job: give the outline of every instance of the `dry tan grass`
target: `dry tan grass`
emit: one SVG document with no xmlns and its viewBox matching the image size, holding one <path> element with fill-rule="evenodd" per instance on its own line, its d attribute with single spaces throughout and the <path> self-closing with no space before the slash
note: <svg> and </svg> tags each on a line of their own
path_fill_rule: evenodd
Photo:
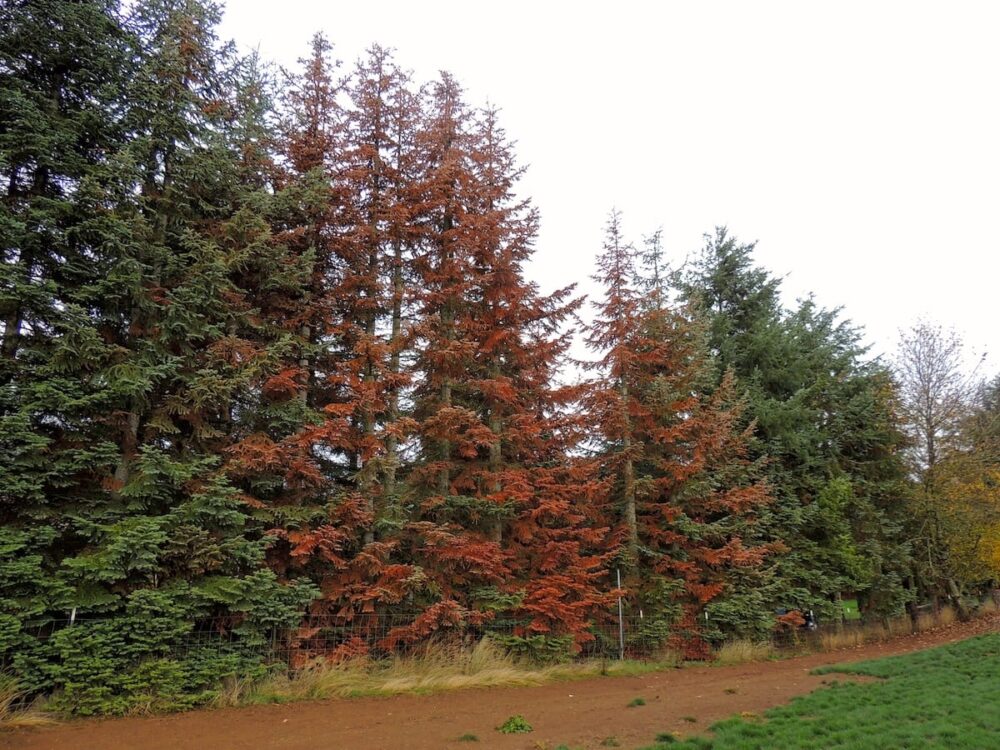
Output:
<svg viewBox="0 0 1000 750">
<path fill-rule="evenodd" d="M 944 606 L 939 612 L 937 616 L 937 627 L 945 627 L 953 624 L 959 619 L 956 611 L 952 606 Z"/>
<path fill-rule="evenodd" d="M 43 726 L 56 723 L 54 718 L 44 713 L 35 705 L 21 705 L 26 694 L 18 686 L 16 680 L 9 676 L 0 674 L 0 731 Z"/>
<path fill-rule="evenodd" d="M 886 640 L 905 635 L 910 635 L 913 631 L 913 624 L 909 616 L 903 616 L 889 620 L 887 624 L 881 628 L 882 632 L 882 638 Z"/>
<path fill-rule="evenodd" d="M 776 650 L 771 643 L 746 640 L 735 640 L 724 643 L 716 652 L 717 663 L 724 665 L 742 664 L 742 663 L 766 660 L 775 656 Z"/>
<path fill-rule="evenodd" d="M 674 654 L 666 653 L 651 662 L 588 661 L 540 666 L 519 660 L 484 638 L 471 649 L 438 644 L 432 644 L 411 655 L 378 661 L 362 658 L 340 663 L 318 662 L 293 674 L 280 674 L 254 684 L 231 681 L 216 702 L 226 705 L 317 699 L 450 691 L 477 687 L 532 686 L 559 680 L 569 680 L 602 675 L 622 675 L 639 674 L 676 666 L 681 660 Z"/>
<path fill-rule="evenodd" d="M 924 632 L 933 628 L 936 627 L 937 619 L 933 612 L 918 614 L 914 623 L 914 629 L 918 632 Z"/>
<path fill-rule="evenodd" d="M 249 702 L 249 698 L 257 688 L 259 683 L 255 680 L 236 676 L 229 676 L 224 679 L 221 690 L 212 703 L 218 707 L 243 705 Z"/>
<path fill-rule="evenodd" d="M 922 632 L 941 627 L 946 627 L 955 623 L 958 618 L 955 609 L 950 606 L 944 606 L 937 613 L 929 612 L 918 615 L 913 628 L 918 632 Z"/>
<path fill-rule="evenodd" d="M 915 622 L 904 616 L 884 622 L 875 623 L 862 627 L 854 627 L 846 628 L 839 632 L 835 631 L 823 632 L 818 641 L 820 650 L 825 651 L 852 647 L 868 643 L 880 642 L 916 632 L 923 632 L 952 625 L 957 621 L 957 614 L 951 606 L 945 606 L 937 613 L 929 612 L 918 615 Z"/>
<path fill-rule="evenodd" d="M 1000 607 L 997 602 L 992 596 L 989 596 L 980 603 L 976 610 L 976 616 L 980 616 L 995 613 L 1000 610 Z"/>
<path fill-rule="evenodd" d="M 865 638 L 866 634 L 863 628 L 844 628 L 839 632 L 835 630 L 822 632 L 819 639 L 820 651 L 831 651 L 859 646 L 865 643 Z"/>
</svg>

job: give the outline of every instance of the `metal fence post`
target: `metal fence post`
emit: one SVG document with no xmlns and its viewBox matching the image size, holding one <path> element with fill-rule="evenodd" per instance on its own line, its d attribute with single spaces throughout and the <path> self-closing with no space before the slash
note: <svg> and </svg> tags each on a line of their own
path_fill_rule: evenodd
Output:
<svg viewBox="0 0 1000 750">
<path fill-rule="evenodd" d="M 617 586 L 619 590 L 618 603 L 619 635 L 619 656 L 620 660 L 624 660 L 624 636 L 623 613 L 623 608 L 622 599 L 620 594 L 621 586 L 621 581 L 620 568 L 617 568 Z"/>
</svg>

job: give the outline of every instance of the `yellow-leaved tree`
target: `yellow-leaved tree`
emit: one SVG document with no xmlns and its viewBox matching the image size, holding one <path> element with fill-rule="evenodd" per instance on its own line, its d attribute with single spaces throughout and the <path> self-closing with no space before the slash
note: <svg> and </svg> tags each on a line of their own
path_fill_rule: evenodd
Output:
<svg viewBox="0 0 1000 750">
<path fill-rule="evenodd" d="M 896 366 L 901 414 L 910 439 L 910 466 L 917 485 L 912 501 L 913 545 L 913 575 L 921 596 L 937 604 L 943 599 L 950 599 L 964 620 L 969 614 L 962 597 L 1000 581 L 1000 388 L 1000 377 L 985 385 L 977 375 L 976 368 L 969 369 L 960 338 L 954 333 L 922 321 L 901 335 Z"/>
</svg>

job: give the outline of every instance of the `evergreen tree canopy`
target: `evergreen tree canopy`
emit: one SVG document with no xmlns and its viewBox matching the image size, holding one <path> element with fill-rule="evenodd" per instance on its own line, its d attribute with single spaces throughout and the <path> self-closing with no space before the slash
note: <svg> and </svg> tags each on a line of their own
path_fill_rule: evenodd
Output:
<svg viewBox="0 0 1000 750">
<path fill-rule="evenodd" d="M 754 247 L 717 228 L 694 263 L 673 273 L 659 231 L 635 248 L 612 211 L 594 277 L 601 290 L 588 325 L 572 286 L 544 293 L 529 275 L 541 218 L 519 187 L 524 172 L 496 108 L 476 108 L 448 72 L 421 86 L 384 47 L 372 46 L 354 65 L 342 66 L 326 36 L 316 33 L 293 70 L 280 70 L 216 37 L 222 8 L 209 0 L 14 0 L 0 5 L 0 660 L 31 693 L 52 693 L 57 707 L 80 713 L 170 709 L 209 702 L 225 678 L 261 676 L 274 665 L 388 654 L 429 639 L 488 635 L 515 652 L 551 660 L 603 647 L 618 604 L 640 623 L 628 632 L 629 646 L 676 647 L 699 659 L 728 637 L 764 638 L 809 608 L 829 622 L 842 617 L 841 596 L 857 595 L 865 617 L 889 617 L 922 600 L 942 601 L 995 583 L 1000 565 L 996 380 L 972 399 L 968 377 L 952 390 L 945 420 L 920 421 L 905 367 L 895 374 L 868 354 L 859 329 L 809 298 L 786 308 L 778 279 L 754 263 Z M 575 328 L 595 354 L 582 381 L 566 383 Z"/>
<path fill-rule="evenodd" d="M 891 377 L 880 363 L 869 359 L 857 329 L 840 318 L 839 310 L 824 310 L 808 298 L 789 311 L 781 304 L 779 281 L 753 263 L 753 244 L 742 244 L 722 227 L 707 237 L 702 254 L 676 280 L 677 292 L 706 315 L 710 346 L 717 355 L 719 374 L 730 369 L 747 395 L 746 423 L 753 425 L 752 455 L 765 461 L 776 501 L 763 520 L 764 539 L 785 549 L 765 593 L 769 606 L 837 614 L 841 592 L 857 593 L 869 608 L 885 614 L 896 612 L 912 595 L 903 589 L 909 552 L 901 528 L 905 471 L 899 452 L 905 442 L 897 422 Z"/>
</svg>

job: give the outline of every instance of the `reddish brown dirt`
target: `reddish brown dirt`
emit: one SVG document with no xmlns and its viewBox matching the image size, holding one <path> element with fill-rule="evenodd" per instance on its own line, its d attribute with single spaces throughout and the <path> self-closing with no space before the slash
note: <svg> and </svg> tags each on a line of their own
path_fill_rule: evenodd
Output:
<svg viewBox="0 0 1000 750">
<path fill-rule="evenodd" d="M 337 700 L 199 711 L 156 717 L 72 721 L 55 727 L 0 734 L 0 750 L 35 750 L 61 748 L 77 750 L 176 750 L 182 748 L 222 750 L 433 750 L 468 747 L 529 750 L 567 744 L 573 747 L 599 748 L 601 740 L 614 735 L 624 749 L 651 743 L 657 733 L 667 731 L 689 733 L 704 730 L 710 723 L 740 712 L 760 712 L 820 686 L 825 678 L 808 674 L 817 666 L 903 653 L 1000 630 L 1000 616 L 996 616 L 879 644 L 770 662 L 724 667 L 689 667 L 634 677 L 608 677 L 555 683 L 539 687 L 482 689 L 423 696 L 402 696 L 380 699 Z M 522 714 L 535 728 L 529 735 L 501 735 L 494 729 L 512 714 Z M 479 742 L 460 743 L 456 739 L 467 732 L 478 736 Z M 645 706 L 625 707 L 637 696 L 646 699 Z"/>
</svg>

